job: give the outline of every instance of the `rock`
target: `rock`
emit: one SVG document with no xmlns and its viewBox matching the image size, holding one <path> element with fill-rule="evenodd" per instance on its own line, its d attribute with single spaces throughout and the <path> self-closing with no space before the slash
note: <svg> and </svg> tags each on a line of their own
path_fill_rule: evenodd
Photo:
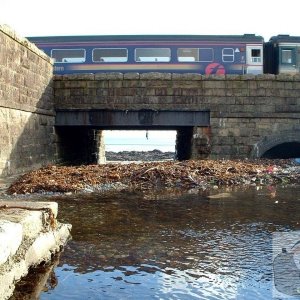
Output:
<svg viewBox="0 0 300 300">
<path fill-rule="evenodd" d="M 106 160 L 107 162 L 114 161 L 155 161 L 170 160 L 174 160 L 175 156 L 175 152 L 163 152 L 159 150 L 155 149 L 151 151 L 125 151 L 117 152 L 107 151 L 106 154 Z"/>
</svg>

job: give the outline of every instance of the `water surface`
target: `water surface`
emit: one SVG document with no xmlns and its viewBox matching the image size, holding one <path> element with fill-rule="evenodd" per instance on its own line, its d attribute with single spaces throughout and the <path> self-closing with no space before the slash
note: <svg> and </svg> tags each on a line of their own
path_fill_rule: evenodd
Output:
<svg viewBox="0 0 300 300">
<path fill-rule="evenodd" d="M 73 224 L 72 239 L 55 262 L 55 267 L 47 266 L 47 278 L 40 299 L 272 299 L 272 232 L 287 232 L 300 229 L 300 187 L 290 187 L 282 188 L 266 187 L 259 189 L 254 187 L 246 190 L 199 192 L 164 191 L 149 193 L 130 192 L 114 193 L 109 195 L 93 194 L 65 196 L 54 196 L 50 200 L 59 202 L 59 221 Z M 220 194 L 216 197 L 210 198 L 209 195 Z M 46 271 L 34 271 L 38 274 Z"/>
</svg>

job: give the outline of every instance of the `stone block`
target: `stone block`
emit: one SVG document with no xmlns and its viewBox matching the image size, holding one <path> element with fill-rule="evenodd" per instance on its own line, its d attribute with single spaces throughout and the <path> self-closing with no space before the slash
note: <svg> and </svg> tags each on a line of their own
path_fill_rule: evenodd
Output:
<svg viewBox="0 0 300 300">
<path fill-rule="evenodd" d="M 294 81 L 294 76 L 289 74 L 278 74 L 280 75 L 275 75 L 276 82 L 277 81 L 285 81 L 283 82 L 290 81 Z"/>
<path fill-rule="evenodd" d="M 205 80 L 207 81 L 203 81 L 202 85 L 203 89 L 225 89 L 226 87 L 226 81 L 222 80 L 224 81 L 219 80 L 221 81 L 211 80 L 212 81 Z"/>
<path fill-rule="evenodd" d="M 197 81 L 202 80 L 202 75 L 197 73 L 187 73 L 183 74 L 179 73 L 172 73 L 171 76 L 172 80 L 175 81 L 181 80 L 192 81 L 190 80 Z"/>
<path fill-rule="evenodd" d="M 202 80 L 219 80 L 223 81 L 222 80 L 226 79 L 226 75 L 222 74 L 212 74 L 208 75 L 204 75 L 202 76 Z"/>
<path fill-rule="evenodd" d="M 133 73 L 125 73 L 124 76 L 124 80 L 138 80 L 140 79 L 140 75 L 139 73 L 135 73 L 131 72 Z"/>
<path fill-rule="evenodd" d="M 62 76 L 62 80 L 65 81 L 79 81 L 81 80 L 86 81 L 91 80 L 95 80 L 95 75 L 91 73 L 86 73 L 88 74 L 65 74 Z"/>
<path fill-rule="evenodd" d="M 171 73 L 160 73 L 154 72 L 150 72 L 148 73 L 144 73 L 140 74 L 140 79 L 145 80 L 171 80 L 172 78 L 172 77 Z"/>
<path fill-rule="evenodd" d="M 124 76 L 122 73 L 117 72 L 114 72 L 110 73 L 96 73 L 95 76 L 95 80 L 123 80 Z"/>
<path fill-rule="evenodd" d="M 245 74 L 241 76 L 238 78 L 242 80 L 249 81 L 247 80 L 251 81 L 255 80 L 256 75 L 252 74 Z M 226 79 L 228 79 L 227 77 L 226 75 Z"/>
<path fill-rule="evenodd" d="M 276 76 L 273 74 L 257 74 L 259 75 L 255 75 L 255 80 L 263 80 L 261 81 L 266 80 L 264 81 L 268 80 L 272 80 L 270 81 L 276 80 Z"/>
</svg>

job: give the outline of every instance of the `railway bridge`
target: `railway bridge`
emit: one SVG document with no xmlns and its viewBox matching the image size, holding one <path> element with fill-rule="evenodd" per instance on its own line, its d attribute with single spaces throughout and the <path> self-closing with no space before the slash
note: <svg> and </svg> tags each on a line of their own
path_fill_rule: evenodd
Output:
<svg viewBox="0 0 300 300">
<path fill-rule="evenodd" d="M 177 154 L 179 159 L 222 158 L 300 157 L 300 75 L 289 76 L 285 75 L 202 76 L 197 74 L 148 73 L 144 74 L 129 73 L 91 74 L 53 76 L 53 61 L 27 40 L 19 36 L 11 29 L 0 25 L 0 177 L 22 172 L 51 163 L 67 161 L 95 162 L 101 160 L 101 151 L 103 143 L 102 131 L 106 129 L 160 129 L 177 131 Z"/>
<path fill-rule="evenodd" d="M 98 150 L 101 139 L 101 130 L 106 129 L 170 129 L 177 130 L 176 150 L 179 159 L 222 158 L 300 157 L 300 75 L 232 75 L 206 76 L 194 74 L 148 73 L 143 74 L 129 73 L 125 74 L 111 73 L 109 74 L 79 74 L 54 76 L 54 102 L 56 114 L 55 123 L 58 135 L 64 140 L 69 142 L 65 146 L 65 153 L 72 153 L 81 157 L 93 157 L 85 151 Z"/>
</svg>

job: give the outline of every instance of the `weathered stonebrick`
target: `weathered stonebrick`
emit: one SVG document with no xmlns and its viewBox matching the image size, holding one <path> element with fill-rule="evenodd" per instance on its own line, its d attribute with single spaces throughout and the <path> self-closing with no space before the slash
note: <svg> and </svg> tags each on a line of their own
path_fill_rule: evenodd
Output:
<svg viewBox="0 0 300 300">
<path fill-rule="evenodd" d="M 18 173 L 55 161 L 55 153 L 56 151 L 53 138 L 54 114 L 52 78 L 52 70 L 53 66 L 50 58 L 32 44 L 25 39 L 19 37 L 10 29 L 0 25 L 0 39 L 1 43 L 0 60 L 0 102 L 1 106 L 0 111 L 0 176 L 4 176 Z"/>
<path fill-rule="evenodd" d="M 265 75 L 256 76 L 252 75 L 239 76 L 231 75 L 213 77 L 194 74 L 172 74 L 170 79 L 168 74 L 138 74 L 126 75 L 119 80 L 110 81 L 111 77 L 103 75 L 95 79 L 95 83 L 89 82 L 89 89 L 96 88 L 96 94 L 89 93 L 89 97 L 85 96 L 85 101 L 69 96 L 68 87 L 73 83 L 67 83 L 65 79 L 57 78 L 53 79 L 60 82 L 59 89 L 66 91 L 63 98 L 56 102 L 56 108 L 84 109 L 93 108 L 133 109 L 137 110 L 144 109 L 171 110 L 210 110 L 212 136 L 210 157 L 214 158 L 245 157 L 251 152 L 252 147 L 267 136 L 280 134 L 281 129 L 285 130 L 299 128 L 299 118 L 296 113 L 300 111 L 300 87 L 300 77 Z M 201 153 L 197 149 L 192 147 L 194 153 Z M 65 86 L 61 82 L 66 82 Z"/>
<path fill-rule="evenodd" d="M 191 73 L 180 74 L 178 73 L 174 73 L 170 75 L 172 76 L 171 77 L 173 81 L 182 80 L 186 80 L 191 81 L 195 80 L 197 81 L 202 80 L 202 76 L 201 74 Z"/>
</svg>

